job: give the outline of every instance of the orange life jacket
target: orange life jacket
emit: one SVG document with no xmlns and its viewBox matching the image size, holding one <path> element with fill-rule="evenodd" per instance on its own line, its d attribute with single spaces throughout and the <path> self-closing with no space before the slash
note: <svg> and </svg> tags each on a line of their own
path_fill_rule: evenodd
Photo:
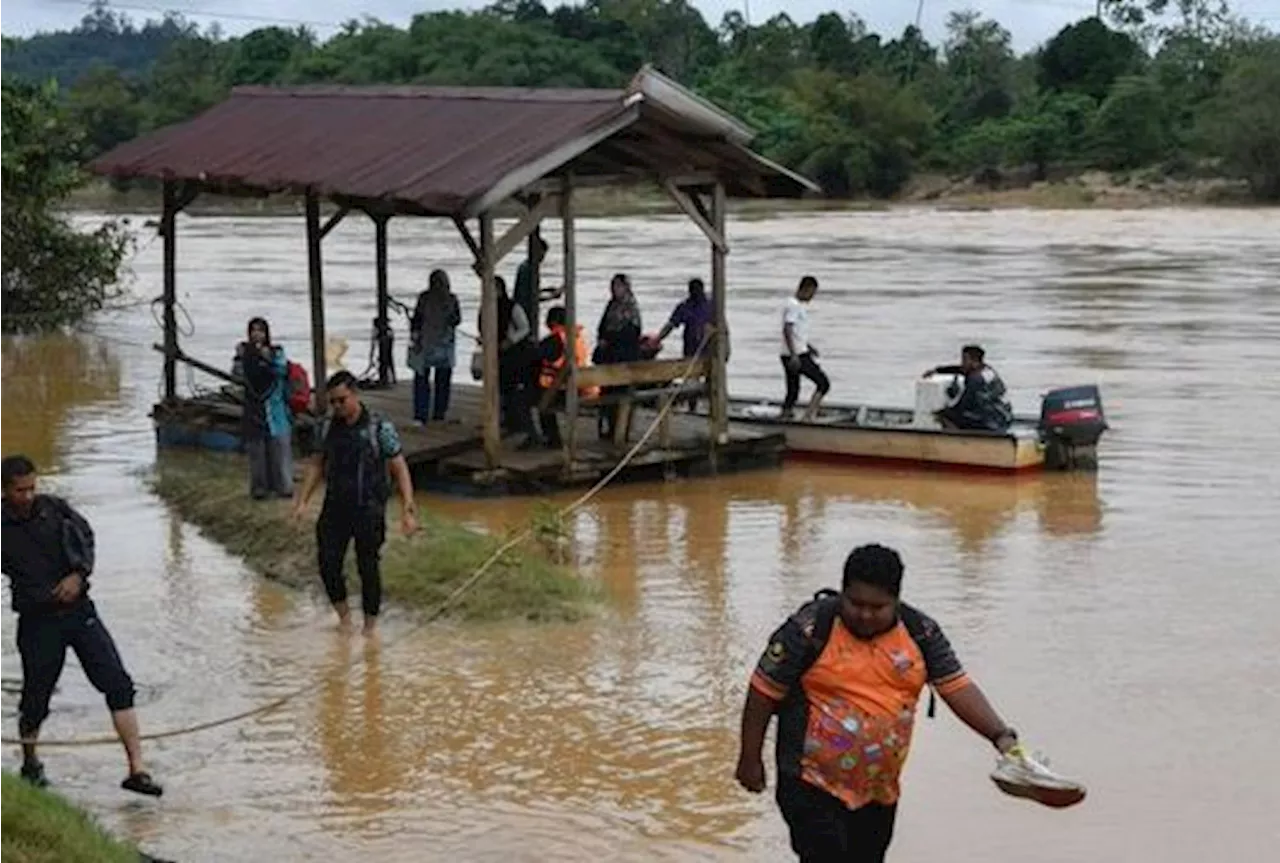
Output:
<svg viewBox="0 0 1280 863">
<path fill-rule="evenodd" d="M 559 355 L 555 361 L 543 360 L 539 378 L 539 386 L 546 390 L 555 386 L 557 377 L 565 364 L 567 356 L 565 327 L 558 325 L 551 325 L 550 332 L 560 341 L 561 349 Z M 582 326 L 578 325 L 576 329 L 576 336 L 574 348 L 576 368 L 583 368 L 590 364 L 590 355 Z M 579 396 L 592 398 L 599 394 L 599 387 L 579 387 Z"/>
</svg>

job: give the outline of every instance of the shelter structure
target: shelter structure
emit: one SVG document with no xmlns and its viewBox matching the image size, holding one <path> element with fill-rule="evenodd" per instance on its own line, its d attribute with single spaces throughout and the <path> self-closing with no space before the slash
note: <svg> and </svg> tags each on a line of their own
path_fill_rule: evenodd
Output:
<svg viewBox="0 0 1280 863">
<path fill-rule="evenodd" d="M 526 242 L 531 262 L 541 220 L 557 216 L 563 223 L 563 298 L 571 334 L 576 323 L 574 200 L 576 190 L 592 186 L 648 183 L 660 186 L 709 240 L 715 333 L 726 332 L 726 200 L 730 197 L 797 197 L 817 190 L 815 184 L 750 150 L 754 131 L 716 106 L 646 66 L 621 90 L 395 87 L 236 88 L 227 100 L 193 119 L 121 145 L 90 163 L 94 173 L 117 178 L 145 178 L 162 182 L 164 397 L 176 400 L 176 362 L 192 362 L 180 349 L 176 319 L 176 216 L 202 192 L 239 196 L 296 195 L 304 198 L 316 411 L 323 411 L 326 332 L 322 247 L 325 236 L 347 215 L 362 211 L 375 225 L 378 330 L 390 332 L 386 223 L 399 215 L 450 219 L 473 254 L 481 284 L 483 368 L 482 433 L 485 464 L 496 469 L 501 455 L 496 265 Z M 580 386 L 668 383 L 680 376 L 672 360 L 578 369 L 570 349 L 565 390 L 569 423 L 565 465 L 574 464 Z M 726 339 L 712 337 L 703 372 L 709 380 L 711 449 L 727 440 Z M 377 365 L 382 384 L 394 376 L 390 339 L 381 338 Z M 515 207 L 519 219 L 500 236 L 495 233 L 495 212 Z M 322 222 L 322 203 L 333 208 Z"/>
</svg>

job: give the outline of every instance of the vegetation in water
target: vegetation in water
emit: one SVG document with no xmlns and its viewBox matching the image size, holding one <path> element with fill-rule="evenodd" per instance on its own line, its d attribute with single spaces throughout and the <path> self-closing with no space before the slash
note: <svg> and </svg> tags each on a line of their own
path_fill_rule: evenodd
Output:
<svg viewBox="0 0 1280 863">
<path fill-rule="evenodd" d="M 914 26 L 895 36 L 872 33 L 857 16 L 831 11 L 801 25 L 784 13 L 752 25 L 732 10 L 713 29 L 687 0 L 600 0 L 552 7 L 536 0 L 500 0 L 478 12 L 423 12 L 404 29 L 369 18 L 350 22 L 324 42 L 305 28 L 264 27 L 230 39 L 173 15 L 138 26 L 100 2 L 75 30 L 4 40 L 4 77 L 60 81 L 67 109 L 86 132 L 92 154 L 151 129 L 192 116 L 222 99 L 233 85 L 337 83 L 619 87 L 646 61 L 758 127 L 757 145 L 767 155 L 818 179 L 830 197 L 897 196 L 917 174 L 943 175 L 994 187 L 1056 179 L 1090 169 L 1127 172 L 1144 167 L 1150 177 L 1230 176 L 1246 180 L 1259 198 L 1280 198 L 1280 161 L 1276 132 L 1280 119 L 1280 38 L 1233 15 L 1222 0 L 1102 0 L 1098 16 L 1076 21 L 1031 52 L 1018 56 L 1005 26 L 972 10 L 951 14 L 942 45 L 930 44 Z"/>
<path fill-rule="evenodd" d="M 151 478 L 153 490 L 182 516 L 261 574 L 294 586 L 319 589 L 315 544 L 314 514 L 302 525 L 291 521 L 289 501 L 252 501 L 247 492 L 247 462 L 241 457 L 207 453 L 162 453 Z M 480 534 L 433 514 L 428 506 L 420 507 L 421 530 L 409 539 L 399 533 L 396 506 L 388 509 L 388 528 L 382 566 L 384 597 L 406 608 L 430 612 L 490 556 L 505 538 Z M 492 570 L 450 608 L 447 616 L 469 620 L 527 619 L 532 620 L 571 620 L 583 616 L 594 598 L 594 587 L 546 555 L 543 541 L 533 541 L 507 551 Z M 354 596 L 359 598 L 353 553 L 348 553 L 347 570 Z"/>
<path fill-rule="evenodd" d="M 7 771 L 0 775 L 0 792 L 2 796 L 2 829 L 0 833 L 0 846 L 5 863 L 138 863 L 140 857 L 137 851 L 113 839 L 98 827 L 89 816 L 54 793 L 36 788 Z"/>
<path fill-rule="evenodd" d="M 2 116 L 2 206 L 0 210 L 3 304 L 2 326 L 5 332 L 44 330 L 75 323 L 115 296 L 122 262 L 132 239 L 120 224 L 110 220 L 89 234 L 76 229 L 59 209 L 68 196 L 83 180 L 80 163 L 85 153 L 83 127 L 52 81 L 41 84 L 11 81 L 7 75 L 3 81 Z"/>
</svg>

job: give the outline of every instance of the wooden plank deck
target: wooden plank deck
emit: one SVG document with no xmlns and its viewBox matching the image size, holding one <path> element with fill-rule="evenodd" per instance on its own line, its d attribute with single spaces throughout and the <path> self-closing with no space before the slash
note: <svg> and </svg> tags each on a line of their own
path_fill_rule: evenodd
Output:
<svg viewBox="0 0 1280 863">
<path fill-rule="evenodd" d="M 418 484 L 448 491 L 476 494 L 543 492 L 595 482 L 613 469 L 656 419 L 656 410 L 639 408 L 633 414 L 630 439 L 624 448 L 597 437 L 595 412 L 583 412 L 577 430 L 578 452 L 573 464 L 566 467 L 564 450 L 520 450 L 524 435 L 505 436 L 497 470 L 490 470 L 485 462 L 482 434 L 482 392 L 479 386 L 466 381 L 454 385 L 447 420 L 416 427 L 412 421 L 412 383 L 403 381 L 390 388 L 361 390 L 361 397 L 367 406 L 392 420 L 400 434 L 405 454 Z M 688 415 L 681 407 L 670 419 L 670 431 L 665 447 L 656 432 L 619 474 L 618 480 L 704 474 L 780 465 L 786 437 L 767 430 L 731 428 L 729 441 L 712 452 L 706 416 Z M 171 406 L 158 405 L 153 415 L 158 427 L 168 425 L 222 430 L 238 437 L 239 405 L 215 398 L 185 399 Z M 305 447 L 310 438 L 310 423 L 299 423 L 299 442 Z"/>
<path fill-rule="evenodd" d="M 498 470 L 488 470 L 482 444 L 482 389 L 468 382 L 454 384 L 447 422 L 413 426 L 411 382 L 402 382 L 389 389 L 362 391 L 362 397 L 369 406 L 387 416 L 400 431 L 407 458 L 418 479 L 448 487 L 465 486 L 474 491 L 512 492 L 545 490 L 593 482 L 612 470 L 655 420 L 657 411 L 638 408 L 634 413 L 628 446 L 620 448 L 597 438 L 595 413 L 586 413 L 578 419 L 578 450 L 574 463 L 566 469 L 564 450 L 523 450 L 524 435 L 505 435 Z M 713 465 L 706 418 L 686 414 L 682 409 L 671 418 L 668 446 L 660 446 L 656 432 L 623 470 L 618 479 L 745 469 L 779 464 L 785 441 L 783 435 L 755 430 L 732 430 L 729 441 L 719 448 Z"/>
</svg>

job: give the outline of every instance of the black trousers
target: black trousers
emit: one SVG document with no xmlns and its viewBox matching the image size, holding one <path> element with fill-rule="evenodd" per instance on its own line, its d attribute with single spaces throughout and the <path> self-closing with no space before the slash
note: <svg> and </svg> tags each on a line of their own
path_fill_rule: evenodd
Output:
<svg viewBox="0 0 1280 863">
<path fill-rule="evenodd" d="M 896 813 L 896 804 L 887 805 L 871 803 L 851 811 L 839 799 L 795 777 L 779 776 L 775 799 L 789 828 L 792 848 L 802 863 L 882 863 L 891 841 Z"/>
<path fill-rule="evenodd" d="M 380 551 L 385 539 L 385 509 L 380 505 L 362 508 L 324 507 L 317 522 L 316 531 L 320 573 L 329 600 L 335 604 L 346 600 L 348 594 L 343 569 L 348 545 L 354 540 L 357 569 L 361 583 L 362 607 L 365 615 L 371 617 L 379 614 L 381 602 Z"/>
<path fill-rule="evenodd" d="M 830 390 L 830 380 L 811 354 L 806 352 L 798 356 L 799 363 L 794 367 L 789 364 L 787 356 L 782 356 L 781 360 L 784 370 L 786 386 L 786 392 L 783 408 L 784 413 L 792 411 L 799 398 L 801 377 L 807 378 L 814 383 L 817 393 L 824 394 Z"/>
<path fill-rule="evenodd" d="M 540 428 L 544 444 L 551 448 L 560 448 L 563 444 L 559 428 L 556 409 L 564 407 L 565 397 L 562 390 L 548 405 L 547 409 L 538 411 Z M 538 405 L 545 398 L 547 390 L 538 386 L 537 393 Z"/>
<path fill-rule="evenodd" d="M 21 659 L 23 679 L 19 708 L 19 731 L 24 736 L 34 733 L 48 716 L 50 699 L 63 669 L 68 648 L 74 651 L 91 685 L 105 696 L 108 709 L 114 712 L 133 707 L 135 694 L 133 681 L 124 667 L 112 637 L 98 616 L 92 601 L 85 600 L 79 607 L 61 614 L 28 613 L 19 616 L 16 640 Z"/>
</svg>

